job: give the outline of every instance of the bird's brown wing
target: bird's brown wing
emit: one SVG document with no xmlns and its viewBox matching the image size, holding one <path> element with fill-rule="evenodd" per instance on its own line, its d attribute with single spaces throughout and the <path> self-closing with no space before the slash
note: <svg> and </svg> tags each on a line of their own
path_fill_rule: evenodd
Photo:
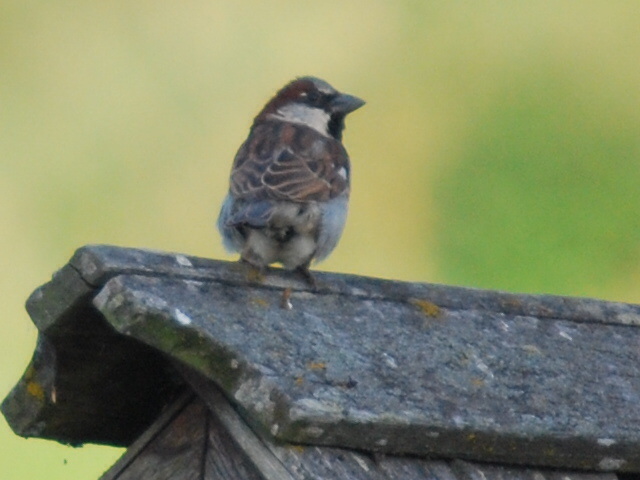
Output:
<svg viewBox="0 0 640 480">
<path fill-rule="evenodd" d="M 231 192 L 237 199 L 252 200 L 292 201 L 302 203 L 313 201 L 326 201 L 342 194 L 348 194 L 349 184 L 349 160 L 345 150 L 339 141 L 324 136 L 310 128 L 282 122 L 266 122 L 253 127 L 249 137 L 240 149 L 235 158 L 231 177 Z"/>
</svg>

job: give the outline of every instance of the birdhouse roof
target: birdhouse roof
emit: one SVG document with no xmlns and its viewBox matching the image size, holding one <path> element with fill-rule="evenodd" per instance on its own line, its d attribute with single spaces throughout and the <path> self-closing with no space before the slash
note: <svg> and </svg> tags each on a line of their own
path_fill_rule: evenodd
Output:
<svg viewBox="0 0 640 480">
<path fill-rule="evenodd" d="M 175 254 L 106 246 L 89 246 L 79 249 L 67 265 L 30 296 L 26 307 L 39 332 L 33 361 L 1 407 L 10 425 L 18 435 L 48 438 L 75 445 L 90 442 L 128 446 L 186 392 L 193 392 L 211 409 L 213 398 L 224 399 L 258 437 L 275 445 L 310 445 L 334 459 L 341 454 L 384 456 L 384 462 L 367 464 L 372 476 L 343 478 L 382 478 L 376 468 L 447 468 L 451 478 L 472 477 L 472 470 L 530 473 L 543 471 L 640 472 L 640 306 L 592 299 L 529 295 L 316 272 L 318 287 L 312 288 L 293 274 L 273 269 L 261 275 L 244 265 Z M 425 475 L 388 478 L 433 478 Z M 600 472 L 598 478 L 616 478 Z"/>
</svg>

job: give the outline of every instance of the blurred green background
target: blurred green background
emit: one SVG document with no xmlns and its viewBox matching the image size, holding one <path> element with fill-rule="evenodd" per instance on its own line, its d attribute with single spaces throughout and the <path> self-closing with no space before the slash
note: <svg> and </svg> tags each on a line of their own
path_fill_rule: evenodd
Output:
<svg viewBox="0 0 640 480">
<path fill-rule="evenodd" d="M 403 1 L 300 2 L 284 1 L 97 2 L 7 0 L 0 2 L 0 153 L 1 345 L 0 396 L 5 396 L 21 374 L 32 353 L 36 333 L 23 308 L 25 298 L 84 243 L 103 243 L 168 250 L 226 259 L 213 224 L 226 188 L 231 161 L 257 111 L 278 88 L 297 75 L 312 74 L 368 101 L 368 105 L 348 118 L 345 141 L 353 163 L 352 203 L 346 231 L 336 253 L 318 268 L 367 275 L 526 292 L 590 296 L 628 302 L 640 302 L 640 10 L 636 1 L 443 2 Z M 0 424 L 0 477 L 4 479 L 96 479 L 123 451 L 90 445 L 80 449 L 14 436 L 3 420 Z"/>
</svg>

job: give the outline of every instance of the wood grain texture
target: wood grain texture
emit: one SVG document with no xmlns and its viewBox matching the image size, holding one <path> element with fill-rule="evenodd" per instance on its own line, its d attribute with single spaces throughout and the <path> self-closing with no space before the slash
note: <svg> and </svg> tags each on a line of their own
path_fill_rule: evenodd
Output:
<svg viewBox="0 0 640 480">
<path fill-rule="evenodd" d="M 245 454 L 236 445 L 234 440 L 201 400 L 189 395 L 179 399 L 161 415 L 155 423 L 129 448 L 125 454 L 100 480 L 140 480 L 144 479 L 163 480 L 265 480 L 264 476 L 260 474 L 246 458 Z"/>
<path fill-rule="evenodd" d="M 76 268 L 67 265 L 53 276 L 52 281 L 37 289 L 27 301 L 27 308 L 39 331 L 37 345 L 33 357 L 22 378 L 2 403 L 2 411 L 14 432 L 21 436 L 46 438 L 75 445 L 87 442 L 126 446 L 139 436 L 180 389 L 181 382 L 166 369 L 166 362 L 160 353 L 134 339 L 118 334 L 91 304 L 96 288 L 89 285 Z"/>
<path fill-rule="evenodd" d="M 195 398 L 193 392 L 187 391 L 174 400 L 175 401 L 162 411 L 162 412 L 149 428 L 132 443 L 120 459 L 106 472 L 100 478 L 100 480 L 115 480 L 122 477 L 126 470 L 137 460 L 147 447 L 151 443 L 160 435 L 169 428 L 174 419 L 179 415 L 184 413 L 185 409 L 194 402 Z"/>
<path fill-rule="evenodd" d="M 299 456 L 298 447 L 269 447 L 276 465 L 286 465 L 290 475 L 312 475 L 328 464 L 357 479 L 360 470 L 391 476 L 394 468 L 434 475 L 487 475 L 454 463 L 406 464 L 383 460 L 401 455 L 473 460 L 517 465 L 627 472 L 640 472 L 640 374 L 636 366 L 640 360 L 640 306 L 587 299 L 526 295 L 317 272 L 318 288 L 313 291 L 301 278 L 270 268 L 264 278 L 251 277 L 242 265 L 174 254 L 104 246 L 82 247 L 59 273 L 32 294 L 26 306 L 41 335 L 32 363 L 1 407 L 15 433 L 79 444 L 88 441 L 127 445 L 141 433 L 174 397 L 185 381 L 173 371 L 172 361 L 181 361 L 220 386 L 262 438 L 307 446 Z M 291 288 L 292 310 L 281 309 L 282 289 Z M 369 452 L 344 454 L 348 449 Z"/>
<path fill-rule="evenodd" d="M 197 394 L 203 400 L 228 436 L 229 442 L 235 443 L 253 465 L 264 474 L 266 480 L 308 480 L 317 479 L 374 480 L 581 480 L 616 480 L 616 475 L 609 473 L 588 473 L 565 470 L 543 470 L 531 468 L 501 466 L 457 460 L 450 461 L 422 459 L 413 457 L 372 454 L 345 449 L 286 444 L 276 442 L 266 433 L 253 430 L 247 425 L 226 398 L 221 390 L 208 380 L 189 368 L 177 365 L 178 369 Z"/>
<path fill-rule="evenodd" d="M 138 480 L 143 479 L 166 480 L 201 480 L 205 478 L 203 464 L 208 441 L 207 420 L 208 412 L 201 402 L 192 401 L 174 416 L 164 428 L 159 429 L 155 436 L 138 448 L 134 457 L 130 459 L 125 468 L 120 465 L 105 474 L 101 480 Z"/>
<path fill-rule="evenodd" d="M 280 292 L 259 285 L 235 286 L 220 282 L 137 276 L 118 276 L 107 283 L 94 302 L 114 328 L 188 364 L 221 385 L 262 429 L 287 442 L 348 448 L 396 454 L 429 455 L 515 464 L 592 469 L 640 468 L 640 434 L 634 426 L 640 423 L 640 373 L 635 367 L 640 361 L 640 329 L 622 325 L 505 314 L 488 310 L 437 308 L 435 315 L 417 300 L 295 292 L 291 295 L 293 310 L 284 310 L 279 306 Z"/>
</svg>

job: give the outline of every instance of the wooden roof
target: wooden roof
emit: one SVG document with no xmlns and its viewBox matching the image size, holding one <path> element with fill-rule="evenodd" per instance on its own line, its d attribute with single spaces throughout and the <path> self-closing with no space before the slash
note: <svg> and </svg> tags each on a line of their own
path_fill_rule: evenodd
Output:
<svg viewBox="0 0 640 480">
<path fill-rule="evenodd" d="M 150 446 L 156 440 L 140 437 L 153 423 L 157 431 L 175 428 L 162 414 L 188 395 L 183 410 L 216 416 L 212 398 L 226 399 L 263 445 L 292 476 L 296 461 L 312 469 L 350 459 L 370 476 L 340 476 L 316 478 L 456 478 L 474 467 L 504 474 L 506 468 L 521 475 L 568 475 L 568 470 L 640 472 L 640 327 L 640 306 L 566 297 L 522 295 L 316 272 L 319 288 L 314 291 L 290 274 L 274 270 L 264 278 L 251 277 L 243 265 L 172 254 L 104 246 L 89 246 L 78 250 L 70 262 L 31 295 L 26 306 L 40 333 L 32 364 L 1 407 L 15 433 L 75 444 L 90 442 L 129 445 L 137 438 Z M 422 473 L 411 476 L 383 476 L 390 466 Z M 292 288 L 291 308 L 283 308 L 283 288 Z M 427 474 L 434 469 L 446 470 L 453 476 Z M 296 450 L 290 445 L 308 445 Z"/>
</svg>

